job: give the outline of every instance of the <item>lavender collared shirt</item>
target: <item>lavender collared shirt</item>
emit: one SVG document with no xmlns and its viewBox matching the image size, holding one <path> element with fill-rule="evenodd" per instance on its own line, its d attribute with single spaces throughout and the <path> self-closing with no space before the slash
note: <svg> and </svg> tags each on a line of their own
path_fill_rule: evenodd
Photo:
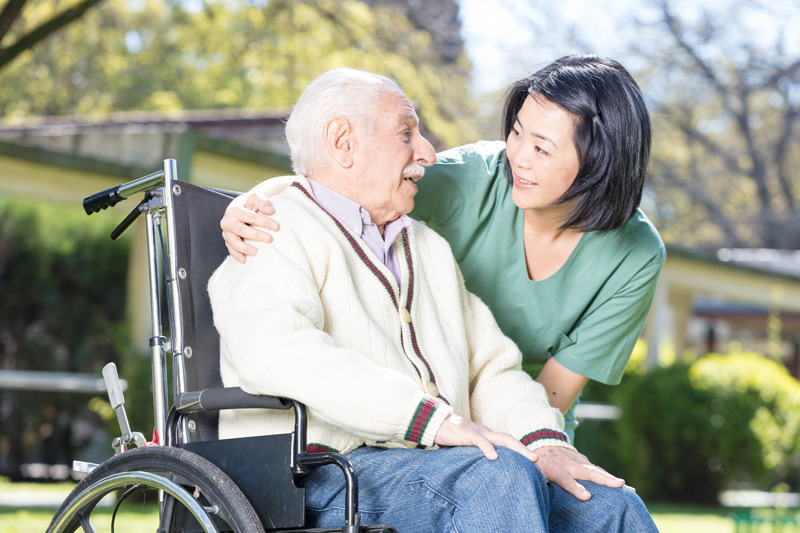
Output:
<svg viewBox="0 0 800 533">
<path fill-rule="evenodd" d="M 411 219 L 406 215 L 402 215 L 398 218 L 385 224 L 383 237 L 378 229 L 377 225 L 373 223 L 369 214 L 363 207 L 356 202 L 313 180 L 309 179 L 313 195 L 321 206 L 329 213 L 344 224 L 361 238 L 384 265 L 388 267 L 393 274 L 399 287 L 400 283 L 400 272 L 398 259 L 394 246 L 395 241 L 402 230 L 411 225 Z"/>
</svg>

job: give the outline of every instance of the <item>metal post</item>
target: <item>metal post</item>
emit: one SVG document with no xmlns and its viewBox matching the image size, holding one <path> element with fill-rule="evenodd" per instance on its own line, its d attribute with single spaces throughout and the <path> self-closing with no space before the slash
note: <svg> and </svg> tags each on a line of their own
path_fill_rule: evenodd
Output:
<svg viewBox="0 0 800 533">
<path fill-rule="evenodd" d="M 182 323 L 182 316 L 177 259 L 177 241 L 173 195 L 180 195 L 180 185 L 177 179 L 177 168 L 175 159 L 164 159 L 164 200 L 167 226 L 167 253 L 168 257 L 167 288 L 171 294 L 172 310 L 170 340 L 173 359 L 173 382 L 175 386 L 173 392 L 173 403 L 177 403 L 179 396 L 186 391 L 186 375 L 183 351 L 184 347 Z M 189 433 L 185 417 L 181 423 L 182 440 L 187 442 Z"/>
<path fill-rule="evenodd" d="M 158 293 L 159 276 L 158 271 L 158 261 L 159 257 L 156 239 L 156 227 L 161 221 L 161 214 L 157 211 L 149 210 L 146 216 L 150 293 L 152 336 L 150 340 L 154 402 L 154 421 L 159 443 L 163 443 L 166 432 L 166 420 L 168 408 L 167 401 L 168 390 L 167 381 L 167 375 L 165 370 L 166 356 L 164 349 L 165 339 L 162 331 L 160 303 Z"/>
</svg>

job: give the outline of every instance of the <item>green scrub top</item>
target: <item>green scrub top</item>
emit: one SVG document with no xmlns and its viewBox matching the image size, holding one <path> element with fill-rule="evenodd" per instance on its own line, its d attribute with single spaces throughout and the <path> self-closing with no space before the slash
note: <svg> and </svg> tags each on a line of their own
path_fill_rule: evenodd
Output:
<svg viewBox="0 0 800 533">
<path fill-rule="evenodd" d="M 585 232 L 564 265 L 553 276 L 534 282 L 528 277 L 523 240 L 523 211 L 512 202 L 510 185 L 504 173 L 505 142 L 480 142 L 439 153 L 435 164 L 417 184 L 419 189 L 411 216 L 427 224 L 448 241 L 459 264 L 467 287 L 488 305 L 504 333 L 516 342 L 523 354 L 523 363 L 541 366 L 551 356 L 570 371 L 611 386 L 619 383 L 650 307 L 666 254 L 664 246 L 655 228 L 640 209 L 623 227 L 611 232 Z M 573 439 L 575 426 L 574 407 L 566 414 L 568 435 Z"/>
</svg>

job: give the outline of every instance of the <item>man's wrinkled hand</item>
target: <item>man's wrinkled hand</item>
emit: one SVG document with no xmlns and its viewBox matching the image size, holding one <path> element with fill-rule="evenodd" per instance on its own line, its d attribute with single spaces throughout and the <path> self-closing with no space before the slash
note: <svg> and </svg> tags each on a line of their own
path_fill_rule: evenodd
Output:
<svg viewBox="0 0 800 533">
<path fill-rule="evenodd" d="M 573 449 L 551 446 L 536 449 L 536 453 L 539 457 L 539 466 L 547 481 L 555 483 L 578 499 L 584 501 L 588 500 L 592 497 L 587 489 L 579 483 L 579 480 L 591 481 L 598 484 L 617 488 L 625 486 L 625 481 L 610 474 L 601 468 L 593 464 L 582 454 Z"/>
</svg>

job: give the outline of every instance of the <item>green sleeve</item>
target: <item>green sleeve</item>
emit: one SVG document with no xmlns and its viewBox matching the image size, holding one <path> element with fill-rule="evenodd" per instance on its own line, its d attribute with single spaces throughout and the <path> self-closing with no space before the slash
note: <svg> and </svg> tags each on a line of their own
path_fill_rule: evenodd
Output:
<svg viewBox="0 0 800 533">
<path fill-rule="evenodd" d="M 409 215 L 435 229 L 447 224 L 458 218 L 472 198 L 485 194 L 498 170 L 505 143 L 499 142 L 480 142 L 475 144 L 467 145 L 438 153 L 436 164 L 427 168 L 424 177 L 417 184 L 419 191 L 415 198 L 415 208 Z"/>
<path fill-rule="evenodd" d="M 654 296 L 658 280 L 664 261 L 664 255 L 656 255 L 610 298 L 584 317 L 576 326 L 570 335 L 574 343 L 553 354 L 556 360 L 565 367 L 585 377 L 610 385 L 616 385 L 620 382 L 636 341 L 640 334 Z"/>
</svg>

